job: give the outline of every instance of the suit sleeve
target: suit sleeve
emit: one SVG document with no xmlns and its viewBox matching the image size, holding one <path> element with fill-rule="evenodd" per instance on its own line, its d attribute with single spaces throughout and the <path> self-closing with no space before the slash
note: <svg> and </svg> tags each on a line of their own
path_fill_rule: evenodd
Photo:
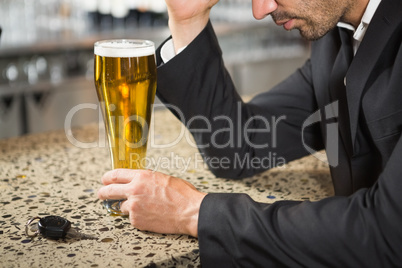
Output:
<svg viewBox="0 0 402 268">
<path fill-rule="evenodd" d="M 207 194 L 201 206 L 198 230 L 202 265 L 206 267 L 402 267 L 402 229 L 400 225 L 402 221 L 402 183 L 401 185 L 402 171 L 400 161 L 402 154 L 402 138 L 400 138 L 383 172 L 376 183 L 370 189 L 361 189 L 349 197 L 331 197 L 315 202 L 307 202 L 279 201 L 271 205 L 254 202 L 249 196 L 242 194 Z"/>
<path fill-rule="evenodd" d="M 186 49 L 165 64 L 160 61 L 160 47 L 157 51 L 158 71 L 158 84 L 157 95 L 186 126 L 193 135 L 199 150 L 210 170 L 218 177 L 233 178 L 248 177 L 272 167 L 276 164 L 285 163 L 303 156 L 307 154 L 303 141 L 311 147 L 319 149 L 323 148 L 320 132 L 316 125 L 305 130 L 302 143 L 301 127 L 306 118 L 318 109 L 311 84 L 311 70 L 309 61 L 285 81 L 271 90 L 259 95 L 246 104 L 237 93 L 231 78 L 226 69 L 222 57 L 222 52 L 211 24 L 210 22 L 206 27 Z M 273 156 L 279 161 L 264 161 Z"/>
</svg>

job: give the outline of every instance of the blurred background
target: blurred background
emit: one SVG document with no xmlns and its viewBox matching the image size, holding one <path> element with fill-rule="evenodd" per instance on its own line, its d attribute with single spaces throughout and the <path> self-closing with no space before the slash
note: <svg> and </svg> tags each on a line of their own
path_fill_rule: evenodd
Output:
<svg viewBox="0 0 402 268">
<path fill-rule="evenodd" d="M 0 42 L 0 138 L 4 138 L 60 129 L 64 128 L 66 117 L 79 104 L 98 104 L 93 79 L 93 43 L 99 40 L 114 38 L 136 38 L 153 40 L 158 47 L 170 34 L 167 25 L 168 20 L 164 0 L 0 0 L 0 26 L 2 30 Z M 251 96 L 269 89 L 302 65 L 309 56 L 309 44 L 300 38 L 298 31 L 287 32 L 274 24 L 269 17 L 259 22 L 253 18 L 251 10 L 251 0 L 222 0 L 212 9 L 211 17 L 221 45 L 226 65 L 240 93 L 245 96 Z M 87 107 L 74 113 L 71 121 L 73 126 L 78 126 L 99 121 L 99 110 Z"/>
</svg>

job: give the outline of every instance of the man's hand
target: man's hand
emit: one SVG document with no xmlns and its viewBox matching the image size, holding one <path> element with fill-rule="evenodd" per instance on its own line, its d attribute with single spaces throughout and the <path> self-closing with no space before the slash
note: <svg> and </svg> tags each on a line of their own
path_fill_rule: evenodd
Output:
<svg viewBox="0 0 402 268">
<path fill-rule="evenodd" d="M 211 8 L 220 0 L 165 0 L 167 5 L 169 17 L 169 25 L 171 32 L 176 52 L 178 49 L 188 45 L 203 29 L 206 25 L 209 19 L 209 15 Z"/>
<path fill-rule="evenodd" d="M 186 234 L 197 237 L 198 218 L 200 206 L 203 199 L 206 194 L 198 191 L 194 186 L 187 181 L 160 173 L 147 170 L 116 169 L 105 173 L 102 179 L 104 186 L 98 192 L 98 196 L 100 200 L 111 199 L 128 199 L 121 204 L 121 210 L 124 214 L 128 214 L 131 224 L 135 227 L 141 230 L 162 233 Z"/>
</svg>

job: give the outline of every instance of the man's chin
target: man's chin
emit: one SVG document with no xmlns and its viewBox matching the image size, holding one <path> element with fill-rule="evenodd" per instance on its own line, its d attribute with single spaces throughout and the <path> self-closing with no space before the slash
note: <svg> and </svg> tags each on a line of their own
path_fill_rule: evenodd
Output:
<svg viewBox="0 0 402 268">
<path fill-rule="evenodd" d="M 320 39 L 326 35 L 331 29 L 327 31 L 321 31 L 305 30 L 298 28 L 300 35 L 305 39 L 309 41 L 316 41 Z"/>
</svg>

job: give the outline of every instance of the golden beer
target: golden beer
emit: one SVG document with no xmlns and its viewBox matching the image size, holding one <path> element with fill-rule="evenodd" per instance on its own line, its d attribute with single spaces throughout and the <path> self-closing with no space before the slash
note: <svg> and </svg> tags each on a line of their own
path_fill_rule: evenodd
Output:
<svg viewBox="0 0 402 268">
<path fill-rule="evenodd" d="M 95 43 L 94 51 L 95 57 L 95 64 L 94 68 L 95 82 L 98 97 L 101 107 L 107 133 L 112 164 L 112 169 L 121 168 L 140 169 L 144 168 L 148 136 L 152 111 L 156 88 L 156 83 L 157 77 L 156 73 L 155 50 L 153 42 L 143 40 L 107 40 Z M 114 208 L 118 201 L 114 200 L 109 200 L 109 205 L 105 204 L 111 214 L 118 214 Z"/>
</svg>

